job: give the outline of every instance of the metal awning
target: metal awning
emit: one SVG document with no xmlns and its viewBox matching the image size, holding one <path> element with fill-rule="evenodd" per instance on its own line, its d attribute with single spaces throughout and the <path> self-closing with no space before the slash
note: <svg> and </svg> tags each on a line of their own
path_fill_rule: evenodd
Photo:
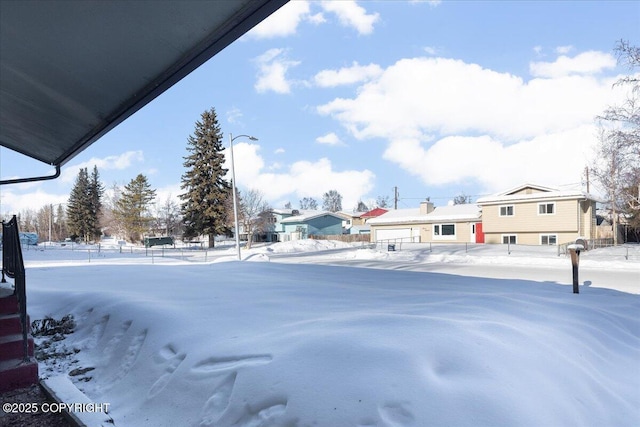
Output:
<svg viewBox="0 0 640 427">
<path fill-rule="evenodd" d="M 0 5 L 0 145 L 59 168 L 113 128 L 205 62 L 283 5 L 289 0 L 207 0 L 63 1 L 59 0 L 17 1 L 1 0 Z"/>
</svg>

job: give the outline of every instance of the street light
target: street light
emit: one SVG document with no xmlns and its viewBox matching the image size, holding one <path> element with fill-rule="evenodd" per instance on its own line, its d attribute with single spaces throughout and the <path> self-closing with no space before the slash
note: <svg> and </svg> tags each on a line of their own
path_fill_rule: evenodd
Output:
<svg viewBox="0 0 640 427">
<path fill-rule="evenodd" d="M 232 189 L 233 205 L 234 213 L 235 235 L 236 244 L 238 261 L 241 261 L 241 252 L 239 238 L 239 224 L 237 203 L 236 188 L 235 172 L 233 150 L 233 141 L 238 138 L 245 137 L 252 141 L 257 141 L 258 139 L 252 136 L 248 135 L 239 135 L 234 138 L 230 132 L 230 153 L 231 161 L 232 183 Z"/>
</svg>

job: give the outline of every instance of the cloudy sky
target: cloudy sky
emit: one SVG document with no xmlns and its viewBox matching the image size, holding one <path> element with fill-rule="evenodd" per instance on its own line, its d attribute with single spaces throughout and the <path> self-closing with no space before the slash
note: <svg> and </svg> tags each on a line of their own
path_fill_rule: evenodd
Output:
<svg viewBox="0 0 640 427">
<path fill-rule="evenodd" d="M 344 210 L 385 195 L 392 199 L 396 186 L 400 197 L 397 207 L 415 207 L 427 196 L 440 206 L 462 193 L 475 198 L 529 182 L 561 188 L 584 188 L 584 170 L 593 160 L 596 131 L 593 119 L 607 106 L 617 103 L 625 95 L 611 86 L 627 69 L 618 65 L 613 49 L 620 38 L 640 45 L 640 2 L 632 1 L 492 1 L 292 1 L 64 166 L 61 178 L 54 181 L 0 187 L 0 213 L 15 213 L 23 209 L 66 202 L 79 168 L 97 166 L 106 187 L 126 184 L 139 173 L 145 174 L 161 200 L 179 195 L 186 142 L 202 112 L 214 107 L 227 143 L 230 135 L 255 135 L 257 142 L 241 137 L 234 140 L 237 180 L 241 190 L 259 189 L 274 208 L 289 202 L 296 208 L 303 197 L 322 199 L 322 194 L 333 189 L 342 194 Z M 49 167 L 2 149 L 0 153 L 0 175 L 4 178 L 50 173 Z"/>
</svg>

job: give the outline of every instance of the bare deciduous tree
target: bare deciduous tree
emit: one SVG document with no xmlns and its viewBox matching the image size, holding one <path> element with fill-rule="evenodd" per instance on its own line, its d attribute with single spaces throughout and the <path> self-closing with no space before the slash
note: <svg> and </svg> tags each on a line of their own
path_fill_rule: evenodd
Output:
<svg viewBox="0 0 640 427">
<path fill-rule="evenodd" d="M 270 215 L 263 214 L 270 211 L 271 209 L 267 202 L 264 199 L 263 193 L 258 190 L 253 189 L 244 193 L 240 201 L 243 229 L 247 236 L 247 242 L 246 247 L 250 250 L 254 236 L 258 233 L 265 231 Z"/>
<path fill-rule="evenodd" d="M 619 63 L 627 66 L 631 74 L 618 80 L 613 86 L 626 87 L 630 89 L 625 100 L 619 105 L 610 106 L 597 119 L 599 127 L 599 144 L 597 150 L 595 164 L 592 170 L 600 184 L 607 190 L 614 233 L 614 244 L 618 244 L 617 239 L 618 213 L 623 211 L 633 229 L 640 229 L 640 80 L 636 71 L 640 66 L 640 48 L 630 45 L 627 41 L 622 40 L 617 43 L 615 50 L 617 54 Z"/>
</svg>

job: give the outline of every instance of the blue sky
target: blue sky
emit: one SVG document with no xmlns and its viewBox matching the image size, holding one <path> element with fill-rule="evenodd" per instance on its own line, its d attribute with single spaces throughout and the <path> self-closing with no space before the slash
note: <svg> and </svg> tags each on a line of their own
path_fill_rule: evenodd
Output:
<svg viewBox="0 0 640 427">
<path fill-rule="evenodd" d="M 126 184 L 139 173 L 147 175 L 160 203 L 179 194 L 186 142 L 202 112 L 214 106 L 227 144 L 229 135 L 251 134 L 260 140 L 235 139 L 236 179 L 241 190 L 258 189 L 275 209 L 290 201 L 295 208 L 302 197 L 322 198 L 322 194 L 336 188 L 343 196 L 343 209 L 352 209 L 360 199 L 368 202 L 380 196 L 392 197 L 396 185 L 400 196 L 399 207 L 414 207 L 427 196 L 440 206 L 462 193 L 476 197 L 508 189 L 527 182 L 562 188 L 584 188 L 584 167 L 594 162 L 595 116 L 625 96 L 611 85 L 626 70 L 618 66 L 613 51 L 617 39 L 640 45 L 640 1 L 495 1 L 491 2 L 469 1 L 346 1 L 312 2 L 294 0 L 66 164 L 58 180 L 0 187 L 0 213 L 11 213 L 66 201 L 79 168 L 97 165 L 106 187 Z M 0 175 L 4 178 L 50 173 L 49 167 L 1 148 Z"/>
</svg>

